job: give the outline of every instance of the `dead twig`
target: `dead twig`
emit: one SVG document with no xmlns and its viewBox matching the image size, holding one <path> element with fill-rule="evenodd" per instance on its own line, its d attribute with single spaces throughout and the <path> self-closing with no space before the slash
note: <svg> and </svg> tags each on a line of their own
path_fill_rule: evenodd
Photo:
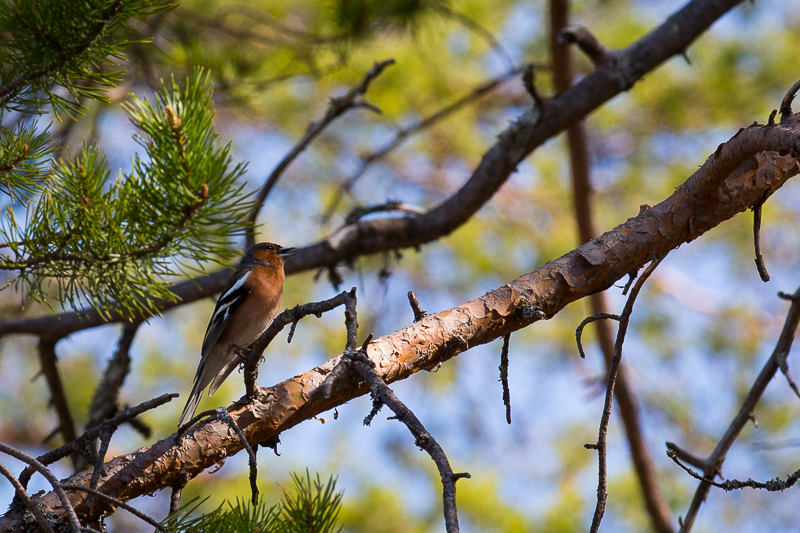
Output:
<svg viewBox="0 0 800 533">
<path fill-rule="evenodd" d="M 145 412 L 160 406 L 179 396 L 177 393 L 168 393 L 142 403 L 119 414 L 108 420 L 99 426 L 89 430 L 75 440 L 38 457 L 38 461 L 45 465 L 51 464 L 66 457 L 72 453 L 81 450 L 85 450 L 87 446 L 100 436 L 106 427 L 115 429 L 124 423 L 129 422 L 136 417 Z M 34 466 L 28 466 L 20 475 L 20 481 L 25 488 L 34 470 Z"/>
<path fill-rule="evenodd" d="M 791 349 L 800 319 L 800 287 L 796 292 L 787 298 L 791 303 L 783 328 L 772 354 L 757 377 L 742 404 L 736 416 L 710 456 L 703 461 L 695 460 L 691 462 L 686 460 L 685 455 L 675 454 L 680 458 L 698 468 L 702 469 L 704 479 L 713 479 L 720 471 L 728 451 L 735 441 L 746 424 L 752 420 L 755 408 L 766 388 L 780 367 L 780 359 L 786 357 Z M 703 480 L 696 490 L 689 508 L 682 522 L 680 533 L 689 533 L 692 527 L 700 508 L 705 501 L 712 486 L 710 482 Z M 672 450 L 678 447 L 673 446 Z"/>
<path fill-rule="evenodd" d="M 384 69 L 394 63 L 393 58 L 380 62 L 376 62 L 371 70 L 367 73 L 359 84 L 351 89 L 343 96 L 332 98 L 325 114 L 320 120 L 310 124 L 304 135 L 292 149 L 278 164 L 266 180 L 264 185 L 256 196 L 254 206 L 248 217 L 248 222 L 252 225 L 247 235 L 246 242 L 246 248 L 251 247 L 255 242 L 255 224 L 259 213 L 268 195 L 286 169 L 297 156 L 332 122 L 348 110 L 359 107 L 366 107 L 373 110 L 378 110 L 373 106 L 359 99 L 367 90 L 371 82 L 382 73 Z"/>
<path fill-rule="evenodd" d="M 275 317 L 268 328 L 260 336 L 252 346 L 250 352 L 244 362 L 244 377 L 247 397 L 253 397 L 257 386 L 256 381 L 258 374 L 258 366 L 264 351 L 271 342 L 283 329 L 287 324 L 292 324 L 289 341 L 293 335 L 296 324 L 303 318 L 310 315 L 321 317 L 322 313 L 330 311 L 346 303 L 355 293 L 355 287 L 349 291 L 345 291 L 330 299 L 324 301 L 302 304 L 286 310 Z"/>
<path fill-rule="evenodd" d="M 800 79 L 792 85 L 792 86 L 787 92 L 782 100 L 780 107 L 780 112 L 781 116 L 780 121 L 781 123 L 793 116 L 792 103 L 798 91 L 800 91 Z"/>
<path fill-rule="evenodd" d="M 168 516 L 173 515 L 180 507 L 182 492 L 190 479 L 188 475 L 184 472 L 181 472 L 175 485 L 173 485 L 170 496 L 170 502 Z"/>
<path fill-rule="evenodd" d="M 414 321 L 415 323 L 421 320 L 429 314 L 421 307 L 421 306 L 418 300 L 412 291 L 408 291 L 407 296 L 411 307 L 414 314 Z"/>
<path fill-rule="evenodd" d="M 596 507 L 590 530 L 591 533 L 597 533 L 604 513 L 607 499 L 607 475 L 606 471 L 607 439 L 608 425 L 612 409 L 614 388 L 622 355 L 622 348 L 635 301 L 645 282 L 663 259 L 662 257 L 651 262 L 634 285 L 619 320 L 620 324 L 614 349 L 614 356 L 609 371 L 607 388 L 597 443 L 599 467 L 598 494 Z"/>
<path fill-rule="evenodd" d="M 25 489 L 19 481 L 7 467 L 0 462 L 0 474 L 7 478 L 16 491 L 16 495 L 19 499 L 31 513 L 35 518 L 40 528 L 46 533 L 54 533 L 54 532 L 40 507 L 34 502 L 30 498 Z"/>
<path fill-rule="evenodd" d="M 249 462 L 249 477 L 251 492 L 251 501 L 253 505 L 257 505 L 259 492 L 257 485 L 257 457 L 256 452 L 247 441 L 243 432 L 230 415 L 225 408 L 221 407 L 216 409 L 204 411 L 196 415 L 188 422 L 179 428 L 175 436 L 176 443 L 180 443 L 187 430 L 202 420 L 207 422 L 218 420 L 227 424 L 237 435 L 242 445 L 248 454 Z M 176 498 L 180 500 L 180 494 Z"/>
<path fill-rule="evenodd" d="M 701 469 L 706 467 L 706 460 L 680 448 L 677 444 L 670 442 L 666 442 L 667 450 L 672 452 L 681 460 L 691 465 Z"/>
<path fill-rule="evenodd" d="M 508 334 L 503 337 L 503 345 L 501 351 L 501 362 L 499 367 L 500 375 L 500 381 L 502 385 L 503 393 L 503 401 L 506 412 L 506 419 L 508 424 L 511 424 L 511 415 L 510 392 L 508 382 L 508 373 L 509 357 L 508 357 L 510 338 L 511 334 Z"/>
<path fill-rule="evenodd" d="M 343 357 L 327 376 L 320 386 L 311 392 L 311 396 L 322 394 L 323 399 L 331 396 L 334 387 L 349 370 L 349 365 L 346 355 L 354 351 L 357 340 L 357 336 L 356 289 L 354 286 L 348 294 L 344 303 L 345 307 L 345 324 L 347 332 L 347 339 Z M 367 344 L 372 338 L 372 334 L 367 338 Z M 373 417 L 379 407 L 374 409 Z"/>
<path fill-rule="evenodd" d="M 533 99 L 535 107 L 538 113 L 537 121 L 541 121 L 545 108 L 545 100 L 538 91 L 535 85 L 535 81 L 536 67 L 533 63 L 527 65 L 523 73 L 523 83 L 526 90 Z"/>
<path fill-rule="evenodd" d="M 355 184 L 366 172 L 371 166 L 393 152 L 410 137 L 433 126 L 439 122 L 449 117 L 483 96 L 493 91 L 507 80 L 521 73 L 521 68 L 513 68 L 507 72 L 478 86 L 470 92 L 428 116 L 399 129 L 391 140 L 381 148 L 362 157 L 359 168 L 344 181 L 337 191 L 321 218 L 324 223 L 330 220 L 338 206 L 346 194 L 350 192 Z"/>
<path fill-rule="evenodd" d="M 640 488 L 646 510 L 649 514 L 653 530 L 659 533 L 673 533 L 671 511 L 661 490 L 655 463 L 644 438 L 639 405 L 623 365 L 618 371 L 615 393 L 618 410 L 629 446 L 630 455 Z M 589 142 L 583 122 L 576 122 L 567 128 L 567 141 L 571 178 L 573 211 L 577 226 L 579 243 L 586 243 L 599 235 L 594 219 L 593 194 L 589 149 Z M 553 81 L 558 95 L 572 90 L 574 75 L 572 64 L 572 49 L 560 34 L 570 23 L 570 0 L 549 0 L 550 14 L 550 43 Z M 611 323 L 605 320 L 594 322 L 597 333 L 597 342 L 608 370 L 613 359 L 614 345 L 614 331 Z M 589 296 L 592 315 L 609 315 L 609 306 L 604 292 L 598 292 Z M 583 351 L 582 343 L 578 342 L 579 354 Z"/>
<path fill-rule="evenodd" d="M 157 521 L 126 503 L 118 499 L 97 490 L 82 485 L 65 483 L 60 485 L 61 487 L 68 490 L 72 490 L 86 492 L 91 496 L 95 496 L 113 503 L 117 506 L 129 512 L 133 515 L 154 527 L 159 531 L 165 532 L 168 530 Z"/>
<path fill-rule="evenodd" d="M 65 442 L 74 441 L 77 437 L 74 420 L 70 411 L 57 363 L 55 348 L 58 338 L 51 339 L 43 336 L 40 339 L 37 347 L 41 368 L 51 394 L 51 404 L 56 411 L 59 423 L 60 432 Z M 82 465 L 80 456 L 72 455 L 73 466 L 77 471 Z"/>
<path fill-rule="evenodd" d="M 610 319 L 619 321 L 622 319 L 619 315 L 608 313 L 598 313 L 588 317 L 583 320 L 576 329 L 576 339 L 579 355 L 584 360 L 586 356 L 582 344 L 582 336 L 585 326 L 593 322 L 604 319 Z"/>
<path fill-rule="evenodd" d="M 456 483 L 458 479 L 472 477 L 467 473 L 453 473 L 445 452 L 412 412 L 399 400 L 372 367 L 372 364 L 366 354 L 359 350 L 351 355 L 354 368 L 367 382 L 377 398 L 395 413 L 395 418 L 406 425 L 415 438 L 416 445 L 425 450 L 437 465 L 443 486 L 443 502 L 446 531 L 450 533 L 459 532 L 457 513 L 456 498 Z"/>
<path fill-rule="evenodd" d="M 691 476 L 698 480 L 724 490 L 727 492 L 734 490 L 739 490 L 745 488 L 764 489 L 770 492 L 776 492 L 783 491 L 795 485 L 800 478 L 800 469 L 789 475 L 785 481 L 777 477 L 766 482 L 761 482 L 751 479 L 744 481 L 733 479 L 726 480 L 722 482 L 717 482 L 712 479 L 704 477 L 682 463 L 674 450 L 668 450 L 666 455 Z"/>
<path fill-rule="evenodd" d="M 590 59 L 596 65 L 601 65 L 611 60 L 613 56 L 613 50 L 602 44 L 591 32 L 586 26 L 575 24 L 566 27 L 561 30 L 558 36 L 558 42 L 563 45 L 570 44 L 576 44 Z"/>
<path fill-rule="evenodd" d="M 471 477 L 468 473 L 453 473 L 446 455 L 438 443 L 424 427 L 411 410 L 402 403 L 374 369 L 374 365 L 367 355 L 367 348 L 372 338 L 371 333 L 359 350 L 355 349 L 358 325 L 357 320 L 356 299 L 354 291 L 352 297 L 346 302 L 345 321 L 347 332 L 347 345 L 341 361 L 336 367 L 353 367 L 370 387 L 373 400 L 373 409 L 365 420 L 367 426 L 383 404 L 387 406 L 395 413 L 395 418 L 405 424 L 415 438 L 415 443 L 429 454 L 437 466 L 443 486 L 443 502 L 446 532 L 455 533 L 459 531 L 456 502 L 456 483 L 458 479 Z"/>
<path fill-rule="evenodd" d="M 761 247 L 761 223 L 763 202 L 752 207 L 753 215 L 753 230 L 755 253 L 755 263 L 760 277 L 763 282 L 767 282 L 770 280 L 770 276 L 766 268 Z"/>
<path fill-rule="evenodd" d="M 47 467 L 39 461 L 31 456 L 19 450 L 0 442 L 0 452 L 4 453 L 21 461 L 26 463 L 38 472 L 50 483 L 60 502 L 63 508 L 73 532 L 80 532 L 82 528 L 74 509 L 59 481 Z"/>
</svg>

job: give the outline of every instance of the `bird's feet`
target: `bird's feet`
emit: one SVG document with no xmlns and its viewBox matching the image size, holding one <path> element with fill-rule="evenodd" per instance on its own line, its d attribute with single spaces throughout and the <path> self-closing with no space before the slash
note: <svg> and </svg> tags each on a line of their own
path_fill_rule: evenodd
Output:
<svg viewBox="0 0 800 533">
<path fill-rule="evenodd" d="M 248 348 L 237 345 L 232 340 L 228 342 L 229 347 L 234 348 L 234 353 L 242 359 L 243 361 L 247 359 L 253 348 Z"/>
</svg>

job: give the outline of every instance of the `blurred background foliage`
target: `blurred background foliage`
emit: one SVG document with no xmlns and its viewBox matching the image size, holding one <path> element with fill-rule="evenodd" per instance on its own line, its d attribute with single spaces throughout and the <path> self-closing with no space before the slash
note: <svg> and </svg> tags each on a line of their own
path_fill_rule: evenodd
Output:
<svg viewBox="0 0 800 533">
<path fill-rule="evenodd" d="M 389 143 L 397 131 L 472 92 L 477 86 L 530 62 L 539 65 L 538 88 L 550 96 L 547 2 L 540 1 L 412 0 L 185 0 L 177 9 L 129 21 L 127 39 L 154 38 L 125 48 L 127 74 L 105 101 L 86 100 L 82 119 L 50 117 L 52 136 L 74 152 L 93 141 L 108 154 L 109 166 L 127 168 L 132 154 L 141 152 L 121 105 L 130 93 L 149 98 L 172 75 L 182 81 L 198 65 L 210 70 L 221 137 L 231 141 L 234 160 L 250 162 L 241 182 L 254 191 L 312 121 L 323 115 L 329 98 L 358 83 L 375 60 L 396 59 L 365 95 L 383 114 L 355 109 L 337 121 L 291 166 L 261 212 L 259 236 L 291 247 L 307 244 L 337 228 L 353 208 L 394 199 L 424 207 L 435 205 L 460 186 L 502 129 L 531 104 L 518 76 L 508 79 L 489 94 L 419 134 L 372 166 L 334 206 L 342 185 L 359 167 L 361 158 Z M 459 508 L 464 531 L 571 531 L 587 529 L 596 496 L 596 455 L 582 446 L 595 440 L 601 408 L 602 359 L 587 329 L 587 361 L 578 360 L 573 329 L 591 311 L 580 301 L 553 318 L 512 336 L 510 378 L 514 424 L 506 426 L 497 372 L 500 344 L 477 347 L 436 371 L 393 386 L 448 452 L 454 469 L 474 476 L 459 483 Z M 642 405 L 644 431 L 675 517 L 686 512 L 695 484 L 663 454 L 668 439 L 702 455 L 713 450 L 776 341 L 788 305 L 774 296 L 800 284 L 800 186 L 793 179 L 765 205 L 762 237 L 771 283 L 760 282 L 752 261 L 752 218 L 745 213 L 669 255 L 650 280 L 636 308 L 624 356 Z M 686 50 L 690 63 L 676 57 L 592 115 L 587 122 L 598 227 L 604 231 L 667 197 L 719 144 L 753 121 L 763 122 L 800 73 L 800 1 L 764 0 L 743 3 Z M 383 335 L 412 322 L 405 294 L 413 289 L 427 311 L 443 310 L 511 280 L 572 249 L 577 244 L 565 141 L 559 136 L 531 155 L 487 206 L 452 235 L 416 250 L 367 258 L 341 270 L 345 287 L 358 286 L 360 331 Z M 292 470 L 337 474 L 344 496 L 340 518 L 346 532 L 443 532 L 439 475 L 402 425 L 379 416 L 368 429 L 360 425 L 370 401 L 361 397 L 317 422 L 310 421 L 282 435 L 281 456 L 260 455 L 260 485 L 268 501 L 276 501 Z M 188 392 L 212 300 L 182 307 L 142 326 L 133 345 L 133 370 L 121 394 L 132 405 L 164 392 Z M 60 443 L 44 440 L 56 425 L 29 337 L 5 337 L 0 351 L 0 440 L 38 452 Z M 773 383 L 756 411 L 759 428 L 749 426 L 728 455 L 725 476 L 765 480 L 797 469 L 800 405 L 782 378 Z M 694 531 L 793 531 L 800 493 L 712 492 Z M 586 24 L 608 46 L 625 47 L 665 19 L 683 1 L 583 0 L 572 2 L 573 21 Z M 273 343 L 259 381 L 269 386 L 339 353 L 345 342 L 341 315 L 300 322 L 293 344 Z M 57 347 L 74 418 L 85 422 L 92 389 L 118 338 L 119 325 L 77 333 Z M 610 489 L 605 531 L 635 532 L 649 528 L 620 427 L 612 417 L 609 445 Z M 188 485 L 184 497 L 208 496 L 207 511 L 248 492 L 245 455 L 240 453 L 214 475 L 206 473 Z M 306 273 L 286 279 L 285 307 L 333 295 L 326 277 Z M 46 315 L 49 311 L 7 290 L 0 293 L 2 316 Z M 172 433 L 181 406 L 178 402 L 145 415 L 157 438 Z M 241 381 L 232 378 L 200 409 L 226 405 L 243 392 Z M 149 442 L 125 428 L 114 437 L 109 454 L 117 455 Z M 157 517 L 166 513 L 168 493 L 134 503 Z M 117 512 L 111 523 L 114 532 L 145 531 L 133 518 Z M 616 311 L 624 305 L 619 288 L 608 292 Z M 589 62 L 575 55 L 578 76 L 591 71 Z"/>
</svg>

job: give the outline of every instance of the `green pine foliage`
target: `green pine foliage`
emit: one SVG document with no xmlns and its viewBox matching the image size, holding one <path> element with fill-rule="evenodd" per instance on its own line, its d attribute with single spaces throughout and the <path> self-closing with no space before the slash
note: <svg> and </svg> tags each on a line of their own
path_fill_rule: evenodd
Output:
<svg viewBox="0 0 800 533">
<path fill-rule="evenodd" d="M 123 59 L 122 48 L 130 42 L 113 39 L 114 32 L 125 25 L 129 18 L 155 14 L 173 8 L 173 4 L 164 4 L 159 0 L 84 0 L 78 1 L 48 0 L 3 0 L 0 4 L 0 34 L 2 38 L 0 49 L 0 108 L 7 111 L 40 112 L 42 106 L 49 104 L 56 115 L 62 111 L 74 116 L 81 111 L 81 98 L 105 100 L 103 90 L 112 86 L 122 77 L 123 71 L 107 72 L 104 67 Z M 67 92 L 57 90 L 58 86 Z"/>
<path fill-rule="evenodd" d="M 182 91 L 173 79 L 151 102 L 134 97 L 125 108 L 141 134 L 136 138 L 148 153 L 147 161 L 135 156 L 130 171 L 113 180 L 106 158 L 95 145 L 85 145 L 77 157 L 54 161 L 39 199 L 27 211 L 25 222 L 18 222 L 11 209 L 0 235 L 11 253 L 0 259 L 0 269 L 18 271 L 17 281 L 37 300 L 46 301 L 52 278 L 59 301 L 70 306 L 112 304 L 124 312 L 150 311 L 153 298 L 175 298 L 165 285 L 167 277 L 184 272 L 203 262 L 224 260 L 232 256 L 232 239 L 246 232 L 246 215 L 252 206 L 238 181 L 245 167 L 232 161 L 229 145 L 221 145 L 214 130 L 211 79 L 197 70 Z"/>
<path fill-rule="evenodd" d="M 13 200 L 20 200 L 39 191 L 44 180 L 46 171 L 47 157 L 53 150 L 50 140 L 51 135 L 49 127 L 40 132 L 36 131 L 36 123 L 26 124 L 20 122 L 16 126 L 9 128 L 0 127 L 0 192 L 7 195 Z"/>
<path fill-rule="evenodd" d="M 377 31 L 384 31 L 397 30 L 414 32 L 424 18 L 431 14 L 445 14 L 449 6 L 449 0 L 337 0 L 335 4 L 335 20 L 338 27 L 348 36 L 354 38 L 364 38 Z"/>
<path fill-rule="evenodd" d="M 337 520 L 341 505 L 342 491 L 336 492 L 336 479 L 332 477 L 324 485 L 318 474 L 313 481 L 307 469 L 305 475 L 291 474 L 294 485 L 292 492 L 285 491 L 279 503 L 269 507 L 263 501 L 254 506 L 247 501 L 237 499 L 235 504 L 227 502 L 212 512 L 195 517 L 191 516 L 197 506 L 190 503 L 165 521 L 168 531 L 176 533 L 338 533 L 342 528 L 338 525 Z"/>
<path fill-rule="evenodd" d="M 127 315 L 154 311 L 154 299 L 174 299 L 166 284 L 171 276 L 182 275 L 210 261 L 223 262 L 231 257 L 233 239 L 245 233 L 245 216 L 252 207 L 239 182 L 245 167 L 232 161 L 229 145 L 221 144 L 213 123 L 212 83 L 208 75 L 195 70 L 182 91 L 173 78 L 151 102 L 133 97 L 125 108 L 140 133 L 136 137 L 148 157 L 134 157 L 131 170 L 113 177 L 107 159 L 95 144 L 85 143 L 78 155 L 50 160 L 54 147 L 49 128 L 41 128 L 34 117 L 46 112 L 78 119 L 86 99 L 105 100 L 104 91 L 120 80 L 123 72 L 115 68 L 128 41 L 118 36 L 130 18 L 156 14 L 175 6 L 156 0 L 85 0 L 77 3 L 58 0 L 0 0 L 0 139 L 0 191 L 9 197 L 0 226 L 0 269 L 16 272 L 8 283 L 36 300 L 76 308 L 112 306 Z"/>
</svg>

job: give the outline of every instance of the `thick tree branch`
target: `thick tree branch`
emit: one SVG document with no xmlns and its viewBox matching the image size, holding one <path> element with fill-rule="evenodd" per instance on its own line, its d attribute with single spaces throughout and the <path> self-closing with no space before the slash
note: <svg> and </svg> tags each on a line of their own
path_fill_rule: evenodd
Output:
<svg viewBox="0 0 800 533">
<path fill-rule="evenodd" d="M 633 84 L 672 56 L 681 53 L 717 20 L 742 0 L 692 0 L 650 33 L 627 48 L 618 52 L 618 61 L 599 67 L 573 87 L 548 102 L 547 111 L 541 118 L 530 112 L 526 113 L 501 134 L 497 143 L 486 153 L 472 175 L 460 190 L 424 215 L 413 217 L 360 221 L 313 245 L 298 249 L 295 255 L 286 262 L 286 273 L 290 274 L 332 266 L 362 256 L 405 247 L 415 247 L 437 240 L 458 228 L 483 206 L 505 182 L 520 162 L 543 143 L 593 111 L 618 94 L 630 88 Z M 118 322 L 126 318 L 110 309 L 101 314 L 96 309 L 83 312 L 36 318 L 0 320 L 0 336 L 12 333 L 36 333 L 48 331 L 55 336 L 63 336 L 109 322 Z M 157 301 L 156 306 L 163 311 L 213 295 L 222 290 L 231 274 L 227 269 L 177 284 L 172 289 L 179 301 Z"/>
<path fill-rule="evenodd" d="M 536 308 L 550 318 L 570 303 L 607 288 L 649 262 L 694 239 L 769 196 L 800 171 L 799 160 L 772 152 L 757 153 L 758 139 L 767 150 L 776 149 L 780 138 L 789 148 L 800 139 L 800 120 L 773 127 L 755 125 L 737 134 L 668 198 L 652 208 L 644 207 L 639 214 L 610 231 L 530 273 L 488 293 L 449 310 L 427 316 L 412 325 L 373 341 L 366 349 L 379 375 L 387 383 L 410 377 L 421 369 L 430 369 L 472 347 L 483 344 L 529 325 L 537 318 Z M 141 450 L 107 461 L 97 489 L 125 501 L 178 484 L 182 475 L 194 476 L 243 448 L 240 439 L 222 422 L 215 421 L 191 428 L 178 444 L 174 435 Z M 316 368 L 267 389 L 259 389 L 254 400 L 243 398 L 228 409 L 250 444 L 263 443 L 298 424 L 367 392 L 367 386 L 351 375 L 341 378 L 329 397 L 314 393 L 341 358 L 337 357 Z M 0 529 L 18 530 L 19 518 L 12 513 L 0 518 Z M 62 512 L 57 498 L 50 493 L 37 500 L 57 512 Z M 69 482 L 88 486 L 92 472 L 84 471 L 69 478 Z M 81 515 L 87 511 L 82 495 L 69 493 Z M 726 179 L 718 174 L 720 169 L 735 168 Z"/>
</svg>

